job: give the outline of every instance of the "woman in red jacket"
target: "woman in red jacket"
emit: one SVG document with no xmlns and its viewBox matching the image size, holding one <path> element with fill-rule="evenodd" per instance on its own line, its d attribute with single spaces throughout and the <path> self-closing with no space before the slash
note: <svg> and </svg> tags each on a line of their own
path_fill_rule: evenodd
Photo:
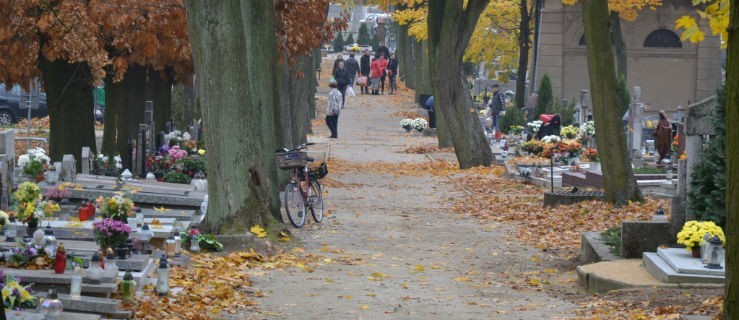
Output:
<svg viewBox="0 0 739 320">
<path fill-rule="evenodd" d="M 374 95 L 378 95 L 380 78 L 382 74 L 382 70 L 380 62 L 378 58 L 373 58 L 370 67 L 372 83 L 372 94 Z"/>
<path fill-rule="evenodd" d="M 380 76 L 380 90 L 381 94 L 384 94 L 385 78 L 386 80 L 387 73 L 388 61 L 388 57 L 385 56 L 384 52 L 382 52 L 381 51 L 379 60 L 380 62 L 381 75 Z"/>
</svg>

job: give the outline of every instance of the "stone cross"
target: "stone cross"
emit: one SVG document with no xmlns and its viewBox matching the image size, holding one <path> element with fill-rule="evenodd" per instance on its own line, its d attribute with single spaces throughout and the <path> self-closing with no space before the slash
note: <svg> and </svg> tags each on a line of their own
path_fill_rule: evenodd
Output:
<svg viewBox="0 0 739 320">
<path fill-rule="evenodd" d="M 84 174 L 90 174 L 92 167 L 92 156 L 91 151 L 89 147 L 82 147 L 81 156 L 81 173 Z"/>
<path fill-rule="evenodd" d="M 72 182 L 76 181 L 76 161 L 73 154 L 65 154 L 63 157 L 62 165 L 61 180 L 67 182 Z"/>
<path fill-rule="evenodd" d="M 156 147 L 153 142 L 151 138 L 151 133 L 154 129 L 153 114 L 153 101 L 146 101 L 145 105 L 144 118 L 144 123 L 149 129 L 147 132 L 147 143 L 143 145 L 146 149 L 147 152 L 155 153 Z M 140 128 L 141 131 L 141 125 Z"/>
<path fill-rule="evenodd" d="M 703 136 L 711 136 L 716 134 L 710 118 L 715 108 L 715 97 L 708 98 L 689 106 L 685 122 L 685 150 L 687 158 L 687 174 L 689 178 L 692 173 L 692 167 L 700 162 L 703 149 Z"/>
<path fill-rule="evenodd" d="M 580 103 L 580 109 L 578 121 L 579 121 L 581 125 L 588 121 L 589 120 L 590 106 L 590 95 L 588 90 L 581 90 Z"/>
<path fill-rule="evenodd" d="M 137 176 L 140 176 L 144 174 L 146 169 L 145 166 L 147 154 L 147 150 L 149 149 L 149 144 L 153 144 L 150 141 L 149 129 L 148 125 L 144 124 L 139 124 L 139 130 L 135 144 L 134 151 L 135 149 L 134 161 L 134 165 L 132 169 L 133 173 Z"/>
</svg>

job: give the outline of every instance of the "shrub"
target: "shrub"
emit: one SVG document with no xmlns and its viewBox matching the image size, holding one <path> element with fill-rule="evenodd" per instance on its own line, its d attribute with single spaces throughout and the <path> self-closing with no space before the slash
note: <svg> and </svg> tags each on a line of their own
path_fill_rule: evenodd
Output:
<svg viewBox="0 0 739 320">
<path fill-rule="evenodd" d="M 506 108 L 504 116 L 500 118 L 499 129 L 503 132 L 510 133 L 511 127 L 518 126 L 523 126 L 527 123 L 523 112 L 520 108 L 513 106 Z"/>
<path fill-rule="evenodd" d="M 611 247 L 611 251 L 615 256 L 620 256 L 621 252 L 621 227 L 613 227 L 600 234 L 604 242 Z"/>
<path fill-rule="evenodd" d="M 551 113 L 554 101 L 551 83 L 551 81 L 548 75 L 545 73 L 541 80 L 537 98 L 537 103 L 534 118 L 537 120 L 540 114 Z"/>
<path fill-rule="evenodd" d="M 190 182 L 190 178 L 187 174 L 179 172 L 174 171 L 170 171 L 172 172 L 169 172 L 163 176 L 163 181 L 165 182 L 172 183 L 189 184 Z"/>
</svg>

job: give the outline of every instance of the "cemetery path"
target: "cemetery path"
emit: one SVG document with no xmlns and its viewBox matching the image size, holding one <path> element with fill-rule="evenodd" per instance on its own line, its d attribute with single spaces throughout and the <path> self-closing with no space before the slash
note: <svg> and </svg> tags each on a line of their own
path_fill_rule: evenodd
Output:
<svg viewBox="0 0 739 320">
<path fill-rule="evenodd" d="M 443 176 L 390 174 L 380 170 L 351 170 L 344 164 L 343 169 L 330 171 L 325 200 L 330 213 L 321 225 L 308 223 L 304 229 L 290 229 L 303 242 L 299 245 L 305 252 L 321 256 L 311 268 L 281 268 L 264 272 L 252 277 L 254 289 L 263 293 L 264 297 L 256 300 L 260 312 L 254 318 L 283 319 L 546 319 L 571 316 L 575 305 L 526 286 L 526 282 L 537 282 L 535 275 L 545 268 L 538 249 L 516 243 L 513 229 L 503 224 L 494 223 L 483 225 L 473 218 L 453 214 L 450 209 L 453 202 L 465 193 Z M 416 112 L 409 103 L 396 96 L 361 96 L 349 99 L 339 119 L 339 139 L 326 139 L 328 132 L 323 124 L 316 123 L 314 141 L 329 144 L 331 158 L 344 163 L 400 163 L 430 161 L 426 155 L 402 153 L 406 148 L 435 142 L 435 138 L 401 132 L 398 111 Z M 565 277 L 560 281 L 571 286 L 575 279 Z"/>
</svg>

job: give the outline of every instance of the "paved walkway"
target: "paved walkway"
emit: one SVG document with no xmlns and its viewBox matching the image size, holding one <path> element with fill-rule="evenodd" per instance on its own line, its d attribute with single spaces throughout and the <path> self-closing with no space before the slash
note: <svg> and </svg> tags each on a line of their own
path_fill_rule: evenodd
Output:
<svg viewBox="0 0 739 320">
<path fill-rule="evenodd" d="M 421 176 L 415 177 L 356 171 L 339 172 L 331 171 L 330 176 L 342 183 L 340 187 L 328 187 L 325 201 L 332 214 L 320 225 L 309 225 L 293 232 L 302 239 L 305 252 L 323 256 L 321 264 L 309 272 L 293 268 L 275 270 L 252 278 L 254 288 L 267 296 L 256 300 L 262 312 L 256 318 L 283 319 L 546 319 L 570 316 L 573 305 L 533 289 L 511 288 L 511 278 L 520 273 L 538 270 L 537 255 L 540 250 L 518 244 L 511 238 L 512 230 L 501 224 L 482 225 L 474 219 L 451 214 L 448 207 L 465 191 L 459 190 L 444 177 Z M 426 155 L 400 153 L 408 147 L 435 142 L 434 138 L 406 134 L 399 127 L 400 116 L 390 116 L 396 111 L 414 111 L 411 105 L 400 106 L 397 97 L 383 96 L 362 96 L 349 99 L 339 119 L 339 139 L 325 139 L 329 132 L 323 127 L 316 128 L 315 141 L 330 143 L 331 158 L 354 162 L 411 162 L 430 161 Z"/>
</svg>

